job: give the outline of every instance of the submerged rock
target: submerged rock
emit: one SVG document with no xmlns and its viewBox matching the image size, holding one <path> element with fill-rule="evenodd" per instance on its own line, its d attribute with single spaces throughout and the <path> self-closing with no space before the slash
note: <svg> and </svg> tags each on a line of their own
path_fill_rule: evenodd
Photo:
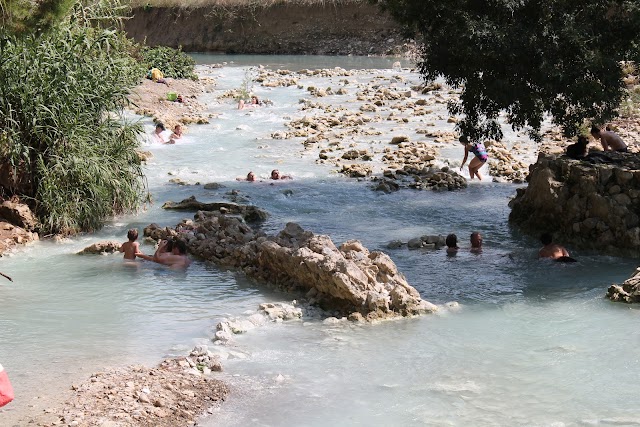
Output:
<svg viewBox="0 0 640 427">
<path fill-rule="evenodd" d="M 97 242 L 85 248 L 81 251 L 77 253 L 81 255 L 90 254 L 108 254 L 120 251 L 121 244 L 120 242 L 110 241 L 103 241 L 101 242 Z"/>
</svg>

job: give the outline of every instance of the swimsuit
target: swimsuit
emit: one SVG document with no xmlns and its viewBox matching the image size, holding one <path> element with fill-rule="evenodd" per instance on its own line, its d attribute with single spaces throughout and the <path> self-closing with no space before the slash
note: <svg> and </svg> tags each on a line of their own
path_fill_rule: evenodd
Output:
<svg viewBox="0 0 640 427">
<path fill-rule="evenodd" d="M 479 159 L 484 163 L 488 160 L 488 155 L 486 150 L 483 144 L 479 142 L 472 144 L 470 151 Z"/>
</svg>

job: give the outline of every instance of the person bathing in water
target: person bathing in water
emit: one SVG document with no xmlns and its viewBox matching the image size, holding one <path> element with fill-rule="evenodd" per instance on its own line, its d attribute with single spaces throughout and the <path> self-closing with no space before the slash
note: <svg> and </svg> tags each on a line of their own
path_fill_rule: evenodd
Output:
<svg viewBox="0 0 640 427">
<path fill-rule="evenodd" d="M 249 103 L 245 103 L 245 101 L 241 99 L 238 104 L 238 109 L 251 108 L 253 108 L 261 106 L 261 104 L 257 96 L 253 95 L 255 96 L 251 96 Z"/>
<path fill-rule="evenodd" d="M 456 234 L 448 234 L 445 240 L 445 243 L 447 247 L 446 251 L 447 255 L 455 255 L 458 251 L 459 247 L 457 245 L 457 238 Z"/>
<path fill-rule="evenodd" d="M 463 160 L 460 168 L 461 172 L 467 160 L 469 151 L 474 154 L 474 158 L 470 161 L 468 166 L 470 178 L 472 181 L 476 176 L 479 180 L 483 180 L 478 170 L 488 161 L 488 155 L 484 145 L 480 142 L 471 143 L 466 136 L 462 135 L 459 139 L 460 143 L 464 146 L 465 151 Z"/>
<path fill-rule="evenodd" d="M 131 260 L 136 260 L 136 254 L 140 253 L 140 249 L 139 244 L 136 240 L 138 239 L 138 229 L 129 229 L 127 235 L 128 241 L 122 244 L 119 251 L 124 253 L 124 259 Z"/>
<path fill-rule="evenodd" d="M 177 240 L 162 240 L 153 256 L 149 256 L 141 253 L 135 255 L 141 258 L 168 266 L 173 269 L 180 269 L 187 268 L 191 263 L 186 254 L 187 250 L 186 245 L 183 241 Z"/>
<path fill-rule="evenodd" d="M 275 169 L 271 171 L 271 174 L 270 179 L 275 180 L 281 180 L 288 179 L 292 179 L 292 177 L 288 175 L 281 175 L 281 174 L 278 169 Z"/>
<path fill-rule="evenodd" d="M 548 233 L 543 233 L 540 238 L 541 243 L 544 245 L 539 251 L 538 256 L 540 258 L 547 258 L 552 259 L 556 261 L 563 262 L 575 262 L 576 260 L 570 256 L 569 252 L 562 246 L 553 242 L 552 234 Z"/>
</svg>

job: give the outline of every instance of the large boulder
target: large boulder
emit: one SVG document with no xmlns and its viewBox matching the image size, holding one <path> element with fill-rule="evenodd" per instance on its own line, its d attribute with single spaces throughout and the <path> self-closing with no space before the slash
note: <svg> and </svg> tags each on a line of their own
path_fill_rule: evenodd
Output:
<svg viewBox="0 0 640 427">
<path fill-rule="evenodd" d="M 8 200 L 0 204 L 0 217 L 5 219 L 9 222 L 28 231 L 32 231 L 37 228 L 38 223 L 37 219 L 31 210 L 26 204 L 17 203 Z"/>
<path fill-rule="evenodd" d="M 185 220 L 173 229 L 160 227 L 154 224 L 145 228 L 145 235 L 157 240 L 171 236 L 186 242 L 190 253 L 220 265 L 238 268 L 250 276 L 288 291 L 303 291 L 311 304 L 316 304 L 327 310 L 337 311 L 345 315 L 356 313 L 371 320 L 391 317 L 413 315 L 435 311 L 438 307 L 421 299 L 418 292 L 409 284 L 388 255 L 377 251 L 371 252 L 356 240 L 348 241 L 337 247 L 328 236 L 315 234 L 294 223 L 288 223 L 280 233 L 270 236 L 253 230 L 239 218 L 225 215 L 219 212 L 199 211 L 193 221 Z"/>
<path fill-rule="evenodd" d="M 640 256 L 640 159 L 636 154 L 618 153 L 602 153 L 591 158 L 593 162 L 541 154 L 535 164 L 531 166 L 526 189 L 518 189 L 516 197 L 508 204 L 512 209 L 509 218 L 510 222 L 525 232 L 537 236 L 545 232 L 553 233 L 556 240 L 578 248 L 593 249 L 613 255 Z"/>
</svg>

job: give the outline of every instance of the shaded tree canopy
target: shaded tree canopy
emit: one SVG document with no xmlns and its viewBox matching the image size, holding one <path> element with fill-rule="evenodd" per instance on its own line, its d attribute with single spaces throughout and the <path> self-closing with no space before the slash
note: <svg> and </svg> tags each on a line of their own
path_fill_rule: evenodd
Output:
<svg viewBox="0 0 640 427">
<path fill-rule="evenodd" d="M 636 0 L 370 0 L 386 10 L 422 44 L 418 69 L 427 81 L 442 76 L 450 86 L 462 88 L 460 100 L 449 105 L 450 113 L 463 115 L 457 130 L 472 139 L 488 138 L 501 139 L 503 133 L 497 120 L 501 112 L 506 113 L 506 120 L 516 129 L 526 129 L 532 138 L 539 141 L 541 124 L 547 114 L 562 128 L 566 136 L 576 135 L 585 120 L 602 123 L 616 116 L 618 107 L 625 93 L 622 80 L 621 61 L 637 61 L 640 57 L 640 1 Z"/>
</svg>

